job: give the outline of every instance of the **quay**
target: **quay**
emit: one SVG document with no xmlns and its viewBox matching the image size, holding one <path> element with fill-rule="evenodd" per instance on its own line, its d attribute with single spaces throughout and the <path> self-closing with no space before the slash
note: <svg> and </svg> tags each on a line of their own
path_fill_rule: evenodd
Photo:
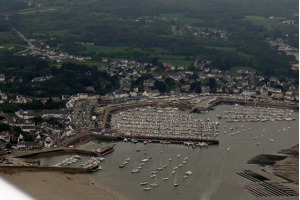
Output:
<svg viewBox="0 0 300 200">
<path fill-rule="evenodd" d="M 84 168 L 80 167 L 58 167 L 40 166 L 26 166 L 8 165 L 0 165 L 0 172 L 9 173 L 28 172 L 60 172 L 77 174 L 78 173 L 90 173 L 94 172 L 95 168 L 95 167 Z"/>
<path fill-rule="evenodd" d="M 24 153 L 19 155 L 13 156 L 16 158 L 35 158 L 49 156 L 53 156 L 57 155 L 68 154 L 72 153 L 88 155 L 95 156 L 103 156 L 108 154 L 114 151 L 114 149 L 112 146 L 108 146 L 103 148 L 98 152 L 85 150 L 73 148 L 62 148 L 47 150 L 43 150 L 32 152 Z"/>
<path fill-rule="evenodd" d="M 251 100 L 244 100 L 227 98 L 221 97 L 217 97 L 217 98 L 202 102 L 193 106 L 193 107 L 190 111 L 191 113 L 205 111 L 214 109 L 214 107 L 220 104 L 227 104 L 232 105 L 237 104 L 245 106 L 264 107 L 276 108 L 287 109 L 295 110 L 299 110 L 299 106 L 298 104 L 284 103 L 280 103 L 280 104 L 273 102 L 263 102 Z"/>
<path fill-rule="evenodd" d="M 152 136 L 151 137 L 147 136 L 140 135 L 136 135 L 129 138 L 122 136 L 121 137 L 121 138 L 125 139 L 132 139 L 136 141 L 137 142 L 142 142 L 147 141 L 153 143 L 157 143 L 170 144 L 168 143 L 175 144 L 184 144 L 184 142 L 195 142 L 193 143 L 200 142 L 204 142 L 211 145 L 218 145 L 219 143 L 219 142 L 218 138 L 196 138 L 184 137 L 180 138 L 172 137 Z M 129 141 L 130 143 L 130 140 Z"/>
<path fill-rule="evenodd" d="M 21 164 L 0 164 L 0 172 L 8 173 L 27 172 L 53 172 L 76 173 L 92 173 L 98 170 L 98 164 L 91 165 L 86 167 L 79 167 L 57 166 L 45 166 Z M 108 146 L 103 148 L 98 151 L 97 152 L 71 148 L 63 148 L 47 150 L 41 150 L 32 152 L 22 153 L 19 155 L 15 155 L 14 158 L 35 158 L 49 156 L 60 155 L 68 153 L 84 154 L 86 155 L 97 156 L 101 157 L 113 152 L 114 148 L 112 146 Z"/>
</svg>

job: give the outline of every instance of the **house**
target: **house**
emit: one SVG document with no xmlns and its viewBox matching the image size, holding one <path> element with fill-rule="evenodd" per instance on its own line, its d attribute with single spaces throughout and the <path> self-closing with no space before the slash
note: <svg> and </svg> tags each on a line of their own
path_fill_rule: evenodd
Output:
<svg viewBox="0 0 300 200">
<path fill-rule="evenodd" d="M 182 85 L 182 91 L 186 92 L 190 92 L 190 84 L 186 84 Z"/>
<path fill-rule="evenodd" d="M 88 99 L 88 94 L 86 93 L 78 93 L 77 95 L 80 101 L 81 100 Z"/>
<path fill-rule="evenodd" d="M 21 131 L 28 132 L 34 132 L 35 131 L 37 127 L 33 125 L 23 125 L 25 126 L 21 126 L 19 127 L 23 130 Z"/>
<path fill-rule="evenodd" d="M 16 98 L 16 102 L 19 103 L 27 103 L 27 101 L 25 97 L 21 95 L 17 95 Z"/>
<path fill-rule="evenodd" d="M 144 87 L 153 87 L 154 85 L 154 80 L 152 79 L 148 79 L 144 81 L 143 84 Z"/>
<path fill-rule="evenodd" d="M 201 89 L 201 93 L 210 93 L 210 90 L 208 86 L 202 86 Z"/>
<path fill-rule="evenodd" d="M 275 93 L 271 95 L 272 99 L 277 100 L 283 100 L 284 99 L 284 95 L 282 94 Z"/>
<path fill-rule="evenodd" d="M 16 112 L 15 113 L 16 116 L 23 119 L 30 119 L 35 117 L 36 115 L 36 113 L 31 110 L 29 110 L 25 111 L 21 109 L 22 110 L 20 110 Z"/>
<path fill-rule="evenodd" d="M 241 94 L 245 96 L 249 96 L 256 95 L 256 91 L 252 90 L 245 90 L 245 88 Z"/>
<path fill-rule="evenodd" d="M 151 90 L 150 89 L 149 96 L 156 97 L 156 96 L 160 96 L 160 94 L 159 90 Z"/>
<path fill-rule="evenodd" d="M 50 117 L 57 118 L 63 118 L 67 116 L 68 115 L 68 111 L 66 110 L 43 110 L 41 114 L 42 118 L 46 118 Z"/>
<path fill-rule="evenodd" d="M 137 95 L 138 94 L 134 91 L 132 91 L 129 93 L 130 97 L 136 97 Z"/>
<path fill-rule="evenodd" d="M 4 82 L 5 80 L 5 75 L 4 74 L 0 74 L 0 82 Z"/>
<path fill-rule="evenodd" d="M 70 99 L 70 95 L 62 95 L 61 99 L 64 100 L 69 100 Z"/>
</svg>

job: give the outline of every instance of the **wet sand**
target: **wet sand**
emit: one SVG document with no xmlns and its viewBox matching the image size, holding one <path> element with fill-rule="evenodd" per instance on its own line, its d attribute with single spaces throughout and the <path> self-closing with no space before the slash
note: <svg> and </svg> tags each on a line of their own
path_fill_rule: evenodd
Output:
<svg viewBox="0 0 300 200">
<path fill-rule="evenodd" d="M 51 200 L 55 199 L 68 200 L 79 200 L 83 199 L 94 200 L 120 200 L 120 198 L 115 194 L 97 186 L 89 180 L 89 175 L 85 174 L 70 174 L 50 172 L 22 172 L 13 174 L 0 173 L 0 177 L 6 180 L 31 196 L 36 199 L 41 200 Z"/>
</svg>

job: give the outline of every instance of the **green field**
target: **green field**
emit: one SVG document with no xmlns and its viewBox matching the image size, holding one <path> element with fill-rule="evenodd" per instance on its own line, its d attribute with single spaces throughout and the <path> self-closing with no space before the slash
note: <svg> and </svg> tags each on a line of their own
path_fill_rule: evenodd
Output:
<svg viewBox="0 0 300 200">
<path fill-rule="evenodd" d="M 251 58 L 249 57 L 253 57 L 252 55 L 246 54 L 239 51 L 235 48 L 231 47 L 227 47 L 211 46 L 205 46 L 206 48 L 219 50 L 226 51 L 234 52 L 241 56 L 247 57 Z"/>
<path fill-rule="evenodd" d="M 89 45 L 85 45 L 86 49 L 84 52 L 85 53 L 91 53 L 95 52 L 96 54 L 101 53 L 109 54 L 114 53 L 121 53 L 129 49 L 131 47 L 129 46 L 105 46 Z"/>
<path fill-rule="evenodd" d="M 53 30 L 46 32 L 50 35 L 54 35 L 61 36 L 67 34 L 69 30 L 67 29 L 63 29 L 61 30 Z"/>
<path fill-rule="evenodd" d="M 272 30 L 277 29 L 281 31 L 288 32 L 296 28 L 290 25 L 285 24 L 281 24 L 281 23 L 277 21 L 273 21 L 265 18 L 266 17 L 260 16 L 245 16 L 245 19 L 250 22 L 257 26 L 261 26 L 265 28 L 265 29 L 269 31 L 274 31 Z"/>
</svg>

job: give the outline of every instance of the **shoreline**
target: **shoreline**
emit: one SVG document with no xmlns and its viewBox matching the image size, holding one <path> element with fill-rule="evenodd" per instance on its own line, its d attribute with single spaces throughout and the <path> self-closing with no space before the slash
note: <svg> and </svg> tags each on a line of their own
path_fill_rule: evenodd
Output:
<svg viewBox="0 0 300 200">
<path fill-rule="evenodd" d="M 83 199 L 94 200 L 122 200 L 116 194 L 101 187 L 95 184 L 91 181 L 90 177 L 84 174 L 70 174 L 51 172 L 20 172 L 12 174 L 4 173 L 0 173 L 0 177 L 4 179 L 18 188 L 23 191 L 27 193 L 35 199 L 44 200 L 62 199 L 67 200 L 79 200 Z"/>
<path fill-rule="evenodd" d="M 271 154 L 261 154 L 254 157 L 249 160 L 247 164 L 254 165 L 258 165 L 261 167 L 259 167 L 261 172 L 266 172 L 275 177 L 284 179 L 284 180 L 289 182 L 295 184 L 299 185 L 299 144 L 296 145 L 286 149 L 283 149 L 275 153 Z"/>
</svg>

